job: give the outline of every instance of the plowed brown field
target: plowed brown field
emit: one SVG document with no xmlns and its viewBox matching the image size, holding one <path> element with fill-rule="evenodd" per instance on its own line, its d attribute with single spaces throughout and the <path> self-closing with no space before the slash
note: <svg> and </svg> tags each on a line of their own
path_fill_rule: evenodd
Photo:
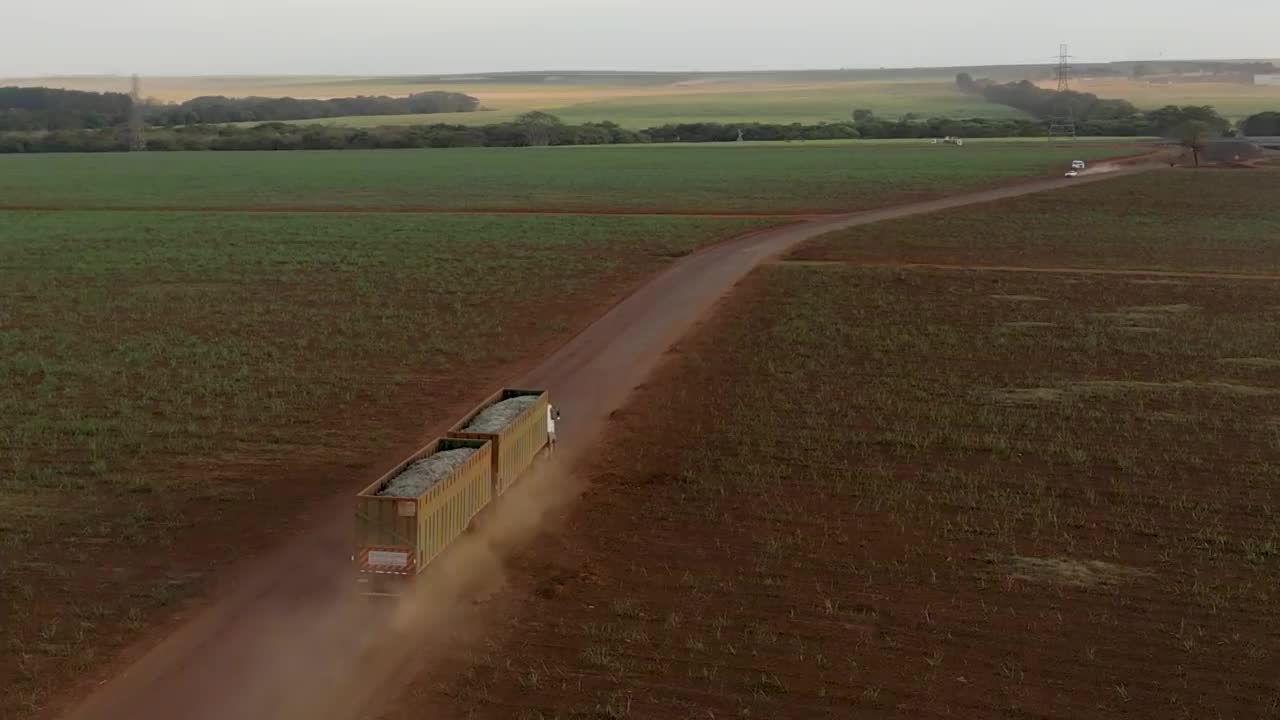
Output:
<svg viewBox="0 0 1280 720">
<path fill-rule="evenodd" d="M 458 630 L 469 643 L 473 630 L 489 628 L 495 618 L 514 617 L 525 607 L 519 593 L 491 593 L 505 575 L 497 561 L 524 544 L 524 533 L 557 522 L 545 518 L 577 485 L 553 468 L 546 484 L 533 477 L 516 486 L 521 502 L 503 502 L 417 584 L 423 595 L 403 604 L 411 622 L 384 635 L 382 625 L 350 607 L 352 591 L 348 568 L 350 512 L 346 493 L 314 511 L 315 532 L 302 534 L 238 573 L 229 572 L 205 609 L 189 615 L 173 634 L 154 629 L 157 645 L 136 644 L 125 671 L 115 674 L 107 666 L 95 676 L 115 678 L 98 689 L 69 717 L 87 719 L 271 717 L 286 720 L 352 720 L 370 716 L 410 680 L 418 667 L 449 656 L 451 645 L 440 640 Z M 557 459 L 561 465 L 594 448 L 607 416 L 656 365 L 664 352 L 712 308 L 718 298 L 754 267 L 823 232 L 1109 179 L 1103 175 L 1074 181 L 1057 178 L 835 218 L 748 235 L 684 257 L 613 308 L 514 385 L 546 388 L 566 415 Z M 434 262 L 405 262 L 406 253 L 386 253 L 385 240 L 371 245 L 370 265 L 381 284 L 362 285 L 381 296 L 387 277 L 408 272 L 403 291 L 389 295 L 400 302 L 458 287 L 448 253 Z M 350 222 L 368 237 L 390 237 L 391 247 L 431 254 L 432 248 L 391 230 L 422 221 L 364 215 L 359 218 L 256 216 L 254 221 L 341 242 L 329 224 Z M 462 409 L 437 401 L 424 411 L 419 394 L 400 397 L 396 415 L 417 423 L 429 414 L 437 423 L 416 430 L 425 439 Z M 557 247 L 577 242 L 568 236 L 520 251 L 518 264 L 485 254 L 495 271 L 517 269 L 526 275 Z M 268 267 L 284 265 L 309 243 L 293 247 L 250 242 L 265 255 Z M 441 339 L 427 322 L 451 322 L 452 315 L 414 313 L 415 321 L 391 326 Z M 431 226 L 499 230 L 512 219 L 453 218 Z M 390 432 L 386 417 L 371 413 L 347 431 Z M 124 214 L 86 214 L 78 220 L 100 226 L 126 220 Z M 334 482 L 377 474 L 376 467 L 325 476 Z M 361 453 L 357 445 L 328 450 L 336 458 Z M 628 272 L 648 266 L 643 256 L 627 256 Z M 507 326 L 466 325 L 471 331 L 504 332 Z M 665 235 L 665 248 L 695 239 Z M 234 217 L 218 214 L 218 227 L 234 227 Z M 440 274 L 439 282 L 422 282 L 424 269 Z M 455 342 L 445 344 L 463 357 L 471 354 Z M 488 272 L 489 286 L 507 275 Z M 294 382 L 296 375 L 277 374 L 279 382 Z M 472 364 L 467 371 L 474 381 L 481 367 Z M 678 254 L 663 251 L 648 263 Z M 385 457 L 387 465 L 411 449 Z M 242 546 L 253 538 L 233 533 Z M 592 218 L 585 229 L 599 228 L 600 220 Z M 401 351 L 412 351 L 414 344 L 397 343 Z M 155 237 L 130 240 L 155 245 Z M 471 237 L 471 250 L 486 246 Z M 279 488 L 292 488 L 283 476 Z"/>
<path fill-rule="evenodd" d="M 1280 608 L 1280 276 L 1217 277 L 1213 270 L 1248 266 L 1253 248 L 1276 240 L 1234 232 L 1243 216 L 1223 211 L 1220 232 L 1205 235 L 1221 262 L 1176 256 L 1185 276 L 1070 273 L 1016 269 L 1018 245 L 979 257 L 1003 270 L 866 267 L 857 262 L 771 264 L 751 275 L 698 336 L 682 343 L 667 364 L 610 423 L 608 443 L 592 467 L 593 487 L 561 530 L 518 558 L 511 590 L 494 612 L 508 619 L 486 642 L 423 675 L 393 717 L 556 718 L 1085 717 L 1254 718 L 1280 714 Z M 827 258 L 858 254 L 857 239 L 877 226 L 818 243 Z M 1153 258 L 1139 254 L 1098 265 L 1113 270 L 1148 268 Z M 875 257 L 881 264 L 918 259 L 884 246 Z M 1258 228 L 1275 219 L 1262 202 L 1249 211 Z M 1218 180 L 1205 174 L 1199 193 L 1223 192 Z M 957 234 L 942 238 L 977 247 L 982 238 Z M 903 231 L 904 247 L 928 236 Z M 1088 264 L 1087 249 L 1075 248 L 1073 260 Z M 939 263 L 974 260 L 937 253 Z"/>
<path fill-rule="evenodd" d="M 1280 271 L 1276 240 L 1280 235 L 1280 215 L 1271 199 L 1280 195 L 1280 168 L 1251 170 L 1215 169 L 1164 171 L 1072 188 L 1058 193 L 1017 198 L 996 205 L 963 209 L 943 215 L 920 216 L 830 235 L 809 245 L 796 257 L 895 263 L 996 264 L 1041 267 L 1065 266 L 1091 268 L 1172 270 L 1251 273 Z"/>
</svg>

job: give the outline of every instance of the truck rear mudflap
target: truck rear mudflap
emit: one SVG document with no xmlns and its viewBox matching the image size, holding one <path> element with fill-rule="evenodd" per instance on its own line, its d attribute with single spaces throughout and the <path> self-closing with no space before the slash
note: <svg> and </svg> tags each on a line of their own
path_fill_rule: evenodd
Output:
<svg viewBox="0 0 1280 720">
<path fill-rule="evenodd" d="M 361 573 L 356 576 L 356 591 L 358 595 L 373 599 L 382 599 L 395 600 L 407 595 L 414 578 L 400 575 L 386 575 Z"/>
</svg>

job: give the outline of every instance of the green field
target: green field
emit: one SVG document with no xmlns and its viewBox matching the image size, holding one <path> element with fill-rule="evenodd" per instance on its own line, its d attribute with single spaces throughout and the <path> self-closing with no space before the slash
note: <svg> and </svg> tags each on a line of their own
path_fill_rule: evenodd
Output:
<svg viewBox="0 0 1280 720">
<path fill-rule="evenodd" d="M 1125 99 L 1144 109 L 1152 109 L 1168 105 L 1211 105 L 1225 118 L 1239 120 L 1259 112 L 1280 110 L 1280 87 L 1218 82 L 1177 82 L 1169 84 L 1153 84 L 1148 82 L 1128 79 L 1084 79 L 1074 84 L 1076 90 L 1092 93 L 1100 97 Z"/>
<path fill-rule="evenodd" d="M 20 717 L 71 681 L 97 669 L 169 606 L 199 590 L 227 561 L 260 548 L 288 528 L 275 522 L 343 489 L 373 461 L 422 433 L 423 424 L 484 388 L 501 384 L 506 364 L 537 354 L 582 326 L 634 283 L 699 246 L 762 226 L 761 221 L 654 218 L 344 216 L 93 212 L 0 212 L 0 617 L 0 717 Z"/>
<path fill-rule="evenodd" d="M 448 123 L 476 124 L 503 121 L 530 110 L 551 112 L 570 122 L 611 121 L 638 129 L 667 123 L 702 121 L 737 122 L 815 122 L 848 120 L 854 108 L 866 108 L 893 119 L 907 113 L 956 117 L 1020 117 L 1020 112 L 960 94 L 954 84 L 955 70 L 929 69 L 921 70 L 886 70 L 734 73 L 522 73 L 463 76 L 423 76 L 343 77 L 339 76 L 163 77 L 143 79 L 147 96 L 176 102 L 200 95 L 322 97 L 362 95 L 401 95 L 434 90 L 463 92 L 477 97 L 489 112 L 454 114 L 336 118 L 324 122 L 363 127 L 387 124 Z M 24 78 L 7 81 L 24 85 L 45 84 L 73 89 L 128 91 L 130 82 L 123 77 Z M 988 74 L 1021 78 L 1026 71 L 991 69 Z"/>
<path fill-rule="evenodd" d="M 981 118 L 1027 118 L 1023 112 L 960 92 L 955 86 L 954 72 L 853 79 L 818 73 L 812 76 L 705 79 L 687 79 L 662 85 L 660 78 L 649 82 L 531 86 L 482 83 L 470 89 L 464 81 L 413 89 L 461 90 L 479 97 L 487 111 L 474 113 L 330 118 L 318 122 L 356 127 L 442 123 L 473 125 L 506 121 L 525 111 L 536 110 L 552 113 L 569 123 L 611 121 L 628 128 L 639 129 L 682 122 L 763 123 L 817 123 L 849 120 L 853 109 L 869 109 L 881 116 L 895 119 L 908 114 L 924 117 Z M 1158 85 L 1123 78 L 1081 79 L 1076 82 L 1076 89 L 1106 98 L 1124 99 L 1147 111 L 1166 105 L 1211 105 L 1234 121 L 1261 111 L 1280 109 L 1280 88 L 1228 83 L 1181 83 Z M 1012 71 L 994 73 L 998 78 L 1019 80 L 1026 76 L 1041 77 L 1041 73 L 1028 69 L 1021 74 Z"/>
<path fill-rule="evenodd" d="M 541 209 L 725 212 L 744 211 L 836 211 L 870 208 L 890 200 L 924 197 L 972 189 L 1020 176 L 1055 174 L 1073 158 L 1093 159 L 1139 152 L 1135 144 L 1104 143 L 1062 147 L 1039 143 L 982 143 L 959 148 L 918 143 L 872 144 L 855 142 L 839 144 L 793 144 L 603 147 L 394 151 L 196 153 L 0 156 L 0 207 L 279 208 L 384 208 L 516 210 Z"/>
<path fill-rule="evenodd" d="M 682 92 L 666 94 L 637 94 L 568 103 L 551 95 L 545 100 L 514 100 L 486 112 L 372 117 L 344 117 L 322 120 L 327 124 L 367 127 L 386 125 L 452 123 L 472 125 L 505 121 L 533 108 L 551 113 L 570 123 L 611 121 L 628 128 L 641 129 L 676 123 L 699 122 L 815 123 L 848 121 L 854 109 L 869 109 L 881 116 L 895 119 L 909 113 L 924 117 L 987 118 L 1027 117 L 1016 109 L 990 103 L 958 91 L 953 82 L 912 82 L 858 82 L 802 87 L 783 87 L 756 89 L 730 88 L 718 90 L 713 86 L 694 86 Z"/>
<path fill-rule="evenodd" d="M 855 108 L 866 108 L 891 119 L 910 113 L 922 116 L 1021 118 L 1021 112 L 958 92 L 953 79 L 961 71 L 1002 81 L 1028 80 L 1052 83 L 1050 66 L 1019 66 L 776 72 L 672 73 L 503 73 L 460 76 L 285 76 L 155 77 L 143 79 L 145 95 L 168 101 L 182 101 L 201 95 L 325 98 L 358 95 L 404 95 L 431 90 L 458 91 L 477 97 L 488 112 L 451 114 L 336 118 L 319 121 L 357 127 L 429 123 L 479 124 L 504 121 L 531 110 L 550 112 L 572 123 L 609 120 L 636 129 L 676 122 L 815 122 L 847 120 Z M 1167 105 L 1213 105 L 1225 116 L 1235 120 L 1260 111 L 1280 109 L 1280 88 L 1218 82 L 1178 82 L 1159 84 L 1122 75 L 1074 78 L 1074 88 L 1103 97 L 1129 100 L 1144 110 Z M 0 79 L 0 84 L 43 85 L 87 90 L 128 92 L 129 80 L 120 76 Z"/>
</svg>

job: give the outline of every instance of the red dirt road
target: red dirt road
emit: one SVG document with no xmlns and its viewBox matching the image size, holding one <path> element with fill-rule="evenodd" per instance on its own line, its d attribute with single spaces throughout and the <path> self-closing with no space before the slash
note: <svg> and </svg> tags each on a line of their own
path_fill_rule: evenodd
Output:
<svg viewBox="0 0 1280 720">
<path fill-rule="evenodd" d="M 713 308 L 718 299 L 755 267 L 820 234 L 839 229 L 1067 187 L 1145 171 L 1147 167 L 1130 167 L 1091 177 L 1029 181 L 1019 185 L 768 230 L 727 242 L 682 259 L 614 308 L 514 385 L 545 387 L 564 414 L 557 460 L 523 483 L 426 574 L 414 596 L 394 611 L 371 615 L 367 607 L 351 603 L 349 497 L 335 498 L 317 529 L 249 567 L 211 606 L 98 690 L 68 717 L 78 720 L 154 719 L 221 720 L 228 719 L 355 720 L 393 698 L 431 646 L 464 629 L 471 600 L 491 592 L 502 583 L 501 562 L 513 544 L 523 543 L 554 509 L 574 498 L 576 490 L 563 469 L 593 446 L 604 420 L 659 363 L 663 354 Z M 353 477 L 352 490 L 368 479 Z"/>
</svg>

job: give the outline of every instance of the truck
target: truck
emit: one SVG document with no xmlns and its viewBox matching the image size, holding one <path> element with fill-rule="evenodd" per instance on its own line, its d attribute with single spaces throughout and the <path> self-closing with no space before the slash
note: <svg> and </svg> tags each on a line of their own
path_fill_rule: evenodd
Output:
<svg viewBox="0 0 1280 720">
<path fill-rule="evenodd" d="M 1065 177 L 1077 177 L 1086 167 L 1086 163 L 1081 160 L 1074 160 L 1071 164 L 1070 170 L 1066 173 Z"/>
<path fill-rule="evenodd" d="M 414 579 L 468 529 L 474 519 L 495 499 L 511 488 L 548 449 L 548 395 L 542 390 L 501 389 L 454 424 L 449 432 L 406 458 L 356 495 L 355 505 L 353 563 L 358 594 L 370 598 L 402 596 Z"/>
</svg>

